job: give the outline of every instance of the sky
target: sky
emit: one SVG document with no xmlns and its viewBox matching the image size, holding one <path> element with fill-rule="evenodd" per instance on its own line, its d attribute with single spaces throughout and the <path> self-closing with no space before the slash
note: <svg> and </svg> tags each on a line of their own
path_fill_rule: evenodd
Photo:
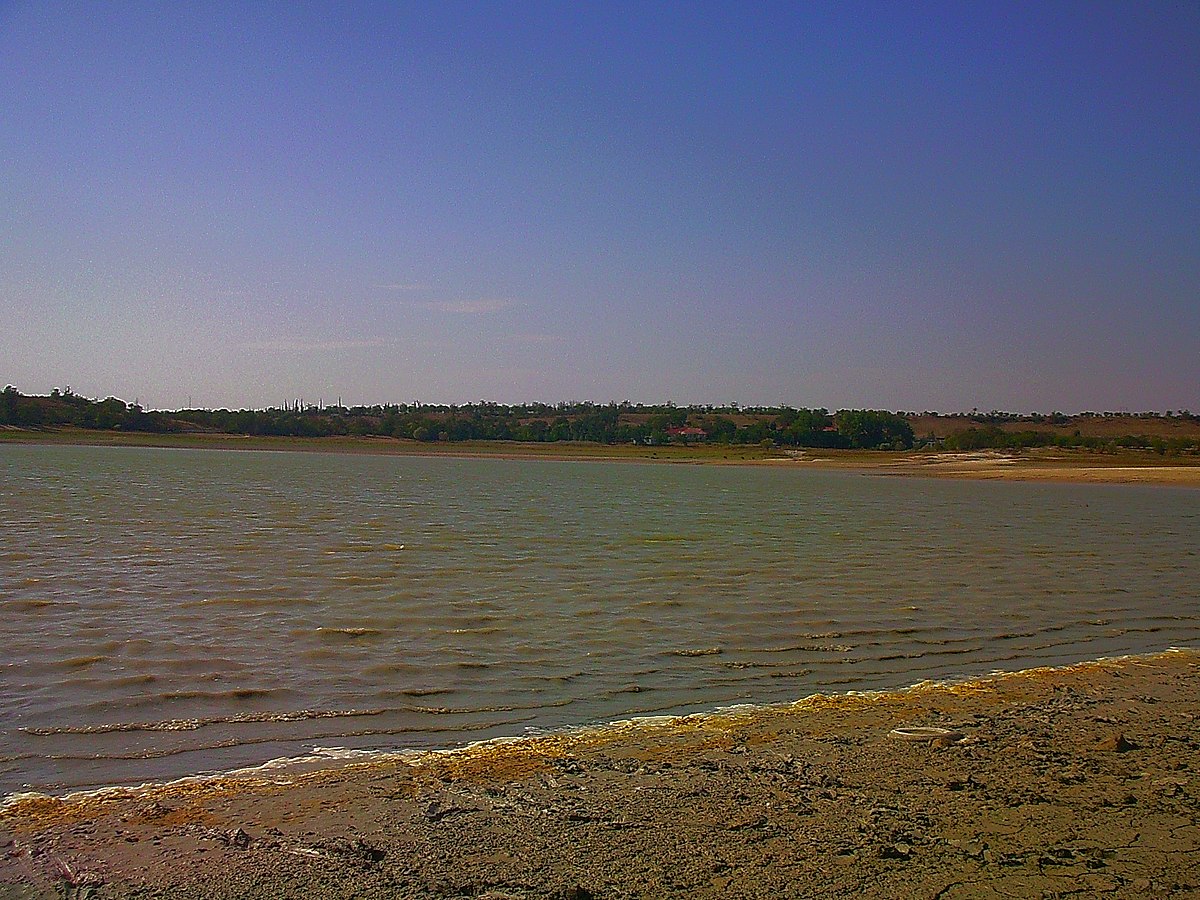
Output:
<svg viewBox="0 0 1200 900">
<path fill-rule="evenodd" d="M 0 382 L 33 394 L 64 386 L 91 398 L 114 396 L 151 408 L 268 406 L 299 398 L 315 403 L 624 401 L 936 410 L 1200 410 L 1200 3 L 1188 2 L 790 2 L 86 3 L 0 2 Z"/>
</svg>

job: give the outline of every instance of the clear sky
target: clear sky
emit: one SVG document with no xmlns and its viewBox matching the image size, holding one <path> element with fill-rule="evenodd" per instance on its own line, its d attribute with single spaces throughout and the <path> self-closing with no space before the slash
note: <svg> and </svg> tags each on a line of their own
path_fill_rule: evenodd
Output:
<svg viewBox="0 0 1200 900">
<path fill-rule="evenodd" d="M 1200 408 L 1200 2 L 711 3 L 707 2 L 57 3 L 0 1 L 0 380 L 33 394 L 68 385 L 86 396 L 137 399 L 148 407 L 272 405 L 291 398 L 357 403 L 576 400 L 1020 411 Z"/>
</svg>

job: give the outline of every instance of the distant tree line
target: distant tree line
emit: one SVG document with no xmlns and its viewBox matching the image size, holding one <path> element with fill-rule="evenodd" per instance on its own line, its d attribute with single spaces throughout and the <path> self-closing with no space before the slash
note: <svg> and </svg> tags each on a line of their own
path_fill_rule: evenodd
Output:
<svg viewBox="0 0 1200 900">
<path fill-rule="evenodd" d="M 11 425 L 23 427 L 36 427 L 50 425 L 67 425 L 90 429 L 117 429 L 153 432 L 172 430 L 165 415 L 157 412 L 149 413 L 136 404 L 128 404 L 115 398 L 94 401 L 75 394 L 68 388 L 63 391 L 56 389 L 47 397 L 21 395 L 11 384 L 0 393 L 0 425 Z"/>
<path fill-rule="evenodd" d="M 1078 431 L 1069 435 L 1031 430 L 1011 432 L 993 426 L 982 428 L 970 428 L 950 434 L 940 442 L 945 449 L 963 451 L 985 449 L 997 449 L 1016 450 L 1039 447 L 1054 447 L 1112 452 L 1121 449 L 1147 449 L 1163 454 L 1175 454 L 1200 450 L 1200 440 L 1190 437 L 1168 437 L 1141 435 L 1126 435 L 1115 437 L 1083 435 Z"/>
<path fill-rule="evenodd" d="M 1101 419 L 1124 418 L 1147 419 L 1176 419 L 1200 423 L 1200 415 L 1186 409 L 1174 410 L 1169 409 L 1164 414 L 1155 411 L 1129 412 L 1106 412 L 1085 411 L 1069 416 L 1057 411 L 1048 414 L 1035 412 L 1026 414 L 994 410 L 987 412 L 980 412 L 977 408 L 964 415 L 975 422 L 983 424 L 1009 423 L 1016 422 L 1039 424 L 1064 425 L 1078 419 Z M 926 411 L 918 415 L 937 418 L 941 413 Z M 906 414 L 915 417 L 919 414 L 914 412 Z M 955 417 L 960 414 L 948 414 Z"/>
<path fill-rule="evenodd" d="M 148 411 L 118 399 L 90 400 L 65 389 L 43 396 L 24 395 L 10 385 L 0 392 L 0 425 L 33 428 L 48 426 L 163 433 L 198 432 L 262 436 L 324 437 L 329 436 L 387 437 L 423 442 L 496 441 L 668 444 L 694 442 L 807 448 L 892 449 L 932 446 L 949 450 L 1020 449 L 1039 447 L 1081 448 L 1109 452 L 1127 448 L 1173 453 L 1200 451 L 1200 438 L 1186 436 L 1166 437 L 1131 434 L 1113 438 L 1035 430 L 1006 431 L 999 425 L 1021 422 L 1062 426 L 1073 419 L 1060 414 L 1020 416 L 1009 413 L 971 411 L 970 419 L 981 424 L 940 437 L 917 440 L 906 414 L 875 410 L 829 410 L 785 407 L 698 406 L 574 403 L 505 405 L 487 402 L 463 405 L 397 404 L 366 406 L 317 406 L 296 401 L 265 409 Z M 1200 421 L 1199 417 L 1182 410 L 1166 418 Z M 1076 419 L 1110 415 L 1084 414 Z"/>
<path fill-rule="evenodd" d="M 0 396 L 0 424 L 25 427 L 58 426 L 168 433 L 185 431 L 270 436 L 380 436 L 427 442 L 485 440 L 537 442 L 581 441 L 607 444 L 634 443 L 653 445 L 687 442 L 826 448 L 908 449 L 914 445 L 913 429 L 902 416 L 886 411 L 850 410 L 832 414 L 827 410 L 784 407 L 695 406 L 574 403 L 505 405 L 486 402 L 462 405 L 396 404 L 352 407 L 307 405 L 297 402 L 262 410 L 193 409 L 149 412 L 115 398 L 98 401 L 88 400 L 67 389 L 44 396 L 26 396 L 9 385 Z"/>
</svg>

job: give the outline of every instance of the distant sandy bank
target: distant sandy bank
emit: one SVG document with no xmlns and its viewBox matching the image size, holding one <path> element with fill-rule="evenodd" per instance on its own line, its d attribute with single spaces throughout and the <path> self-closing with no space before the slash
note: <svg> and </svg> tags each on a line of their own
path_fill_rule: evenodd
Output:
<svg viewBox="0 0 1200 900">
<path fill-rule="evenodd" d="M 0 444 L 30 444 L 294 452 L 311 452 L 415 456 L 431 458 L 630 462 L 756 466 L 844 470 L 886 476 L 1096 483 L 1150 484 L 1200 488 L 1200 457 L 1166 457 L 1149 452 L 1130 451 L 1117 454 L 1042 449 L 1016 453 L 996 451 L 946 452 L 841 451 L 767 448 L 737 445 L 644 446 L 573 443 L 462 442 L 458 443 L 425 443 L 387 438 L 326 437 L 322 438 L 266 437 L 211 434 L 152 434 L 90 431 L 70 428 L 36 430 L 0 429 Z"/>
<path fill-rule="evenodd" d="M 1200 460 L 1179 460 L 1171 464 L 1162 464 L 1161 458 L 1148 454 L 1126 454 L 1108 457 L 1101 454 L 1039 451 L 1022 454 L 1009 454 L 992 451 L 955 453 L 880 454 L 877 460 L 868 452 L 836 457 L 814 456 L 806 461 L 815 468 L 854 469 L 881 475 L 1012 481 L 1047 481 L 1076 483 L 1147 484 L 1200 487 Z"/>
<path fill-rule="evenodd" d="M 954 686 L 924 685 L 890 694 L 811 698 L 795 705 L 559 734 L 465 749 L 356 763 L 337 769 L 184 783 L 62 800 L 35 797 L 10 803 L 0 815 L 0 896 L 122 898 L 445 897 L 550 898 L 857 896 L 953 898 L 1074 894 L 1159 897 L 1200 891 L 1200 732 L 1200 654 L 1183 651 L 978 679 Z M 891 732 L 903 726 L 936 726 L 952 733 L 938 740 L 907 740 Z"/>
</svg>

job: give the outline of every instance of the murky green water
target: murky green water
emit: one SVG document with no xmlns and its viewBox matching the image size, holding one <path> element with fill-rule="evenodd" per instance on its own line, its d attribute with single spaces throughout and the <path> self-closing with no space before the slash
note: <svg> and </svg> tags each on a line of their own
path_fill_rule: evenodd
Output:
<svg viewBox="0 0 1200 900">
<path fill-rule="evenodd" d="M 290 453 L 2 446 L 0 467 L 0 791 L 139 781 L 246 765 L 319 747 L 427 747 L 640 714 L 702 710 L 737 702 L 773 703 L 821 691 L 898 686 L 924 679 L 1200 644 L 1200 492 L 1166 488 L 937 481 L 797 470 L 623 463 L 436 459 Z"/>
</svg>

